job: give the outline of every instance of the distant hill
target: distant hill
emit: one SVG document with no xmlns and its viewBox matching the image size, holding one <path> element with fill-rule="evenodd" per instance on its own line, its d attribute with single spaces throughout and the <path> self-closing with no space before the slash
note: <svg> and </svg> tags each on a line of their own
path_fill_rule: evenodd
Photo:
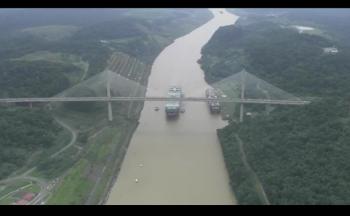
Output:
<svg viewBox="0 0 350 216">
<path fill-rule="evenodd" d="M 344 8 L 333 8 L 325 9 L 327 8 L 309 9 L 305 8 L 291 9 L 270 9 L 268 8 L 264 9 L 230 9 L 231 12 L 235 13 L 243 18 L 251 21 L 252 20 L 270 19 L 272 21 L 281 23 L 286 22 L 297 24 L 315 25 L 320 27 L 344 43 L 350 45 L 348 38 L 350 37 L 350 9 Z"/>
<path fill-rule="evenodd" d="M 186 34 L 209 20 L 213 15 L 206 9 L 126 9 L 0 9 L 0 97 L 34 97 L 71 96 L 106 96 L 106 81 L 110 82 L 112 95 L 137 96 L 144 96 L 152 64 L 157 55 L 176 38 Z M 26 172 L 28 176 L 32 175 L 49 184 L 59 178 L 59 182 L 51 189 L 49 199 L 46 203 L 53 204 L 100 204 L 106 197 L 118 173 L 131 137 L 137 126 L 140 113 L 143 107 L 143 102 L 112 102 L 113 121 L 108 121 L 106 103 L 95 102 L 35 104 L 30 108 L 29 104 L 0 105 L 0 180 Z M 15 180 L 11 184 L 0 183 L 0 204 L 10 204 L 14 198 L 8 199 L 8 193 L 24 186 L 17 185 Z M 106 68 L 114 72 L 108 78 Z M 16 192 L 10 196 L 17 196 Z"/>
<path fill-rule="evenodd" d="M 126 73 L 141 79 L 142 85 L 146 85 L 152 62 L 161 51 L 176 38 L 185 34 L 209 20 L 213 15 L 206 9 L 126 9 L 0 9 L 0 97 L 51 97 L 65 91 L 73 86 L 79 86 L 78 82 L 90 80 L 103 74 L 112 55 L 123 56 L 112 66 L 120 69 L 116 72 Z M 115 103 L 113 105 L 114 120 L 113 124 L 107 121 L 106 116 L 105 104 L 100 103 L 98 107 L 78 104 L 86 109 L 76 111 L 75 106 L 71 111 L 57 108 L 55 115 L 61 118 L 79 132 L 78 142 L 84 150 L 81 156 L 77 151 L 76 146 L 64 152 L 57 158 L 50 158 L 52 153 L 62 148 L 69 143 L 70 132 L 57 124 L 53 117 L 53 107 L 35 106 L 31 109 L 26 107 L 6 106 L 0 106 L 0 179 L 4 179 L 14 172 L 31 168 L 38 165 L 38 173 L 44 178 L 60 175 L 73 166 L 76 161 L 80 160 L 90 167 L 106 164 L 110 170 L 106 172 L 106 179 L 110 180 L 122 158 L 128 143 L 127 141 L 135 129 L 143 103 Z M 90 136 L 95 137 L 104 127 L 112 139 L 87 141 Z M 93 83 L 105 94 L 105 79 L 98 83 Z M 95 184 L 96 179 L 85 176 L 85 171 L 80 177 L 84 176 L 84 181 L 91 181 L 91 185 Z M 93 157 L 103 151 L 107 154 L 98 162 Z M 108 190 L 107 183 L 99 185 L 98 193 Z M 82 205 L 86 198 L 72 191 Z M 85 96 L 90 91 L 83 88 L 80 93 Z M 81 181 L 72 186 L 78 189 L 81 185 Z M 84 188 L 84 193 L 89 193 L 92 188 Z M 96 205 L 102 195 L 96 195 Z M 105 151 L 113 145 L 114 151 Z M 104 160 L 113 156 L 112 162 Z M 87 153 L 88 159 L 82 157 Z M 135 94 L 136 90 L 131 87 Z"/>
<path fill-rule="evenodd" d="M 252 74 L 286 91 L 301 97 L 310 96 L 320 98 L 309 105 L 298 107 L 276 107 L 272 109 L 259 105 L 245 105 L 245 111 L 255 114 L 250 116 L 246 115 L 243 123 L 237 123 L 237 113 L 232 117 L 228 126 L 218 131 L 219 136 L 231 181 L 231 185 L 239 204 L 266 204 L 265 194 L 270 204 L 349 204 L 348 166 L 349 162 L 350 117 L 349 112 L 350 55 L 348 43 L 345 39 L 349 33 L 349 10 L 291 10 L 259 9 L 253 10 L 241 9 L 236 13 L 241 16 L 236 25 L 223 27 L 218 30 L 202 50 L 201 65 L 205 72 L 205 78 L 210 83 L 215 83 L 240 72 L 243 67 Z M 324 47 L 337 47 L 339 52 L 331 54 L 324 51 Z M 293 25 L 313 27 L 313 30 L 301 32 Z"/>
</svg>

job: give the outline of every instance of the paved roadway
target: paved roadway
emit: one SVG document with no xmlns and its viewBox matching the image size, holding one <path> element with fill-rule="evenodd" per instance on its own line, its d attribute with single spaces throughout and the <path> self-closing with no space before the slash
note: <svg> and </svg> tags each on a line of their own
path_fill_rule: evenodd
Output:
<svg viewBox="0 0 350 216">
<path fill-rule="evenodd" d="M 26 204 L 29 205 L 36 205 L 41 204 L 42 200 L 49 194 L 49 192 L 47 188 L 48 187 L 48 183 L 44 180 L 39 178 L 29 176 L 25 176 L 24 174 L 16 177 L 11 177 L 7 179 L 0 181 L 0 183 L 4 184 L 18 180 L 28 180 L 36 182 L 40 187 L 40 192 L 35 196 L 33 200 Z"/>
<path fill-rule="evenodd" d="M 52 97 L 50 98 L 4 98 L 0 99 L 0 103 L 16 103 L 25 102 L 29 103 L 40 102 L 84 102 L 101 101 L 105 102 L 116 101 L 178 101 L 178 98 L 164 97 Z M 182 101 L 203 102 L 217 100 L 221 102 L 235 103 L 250 104 L 265 104 L 288 105 L 302 105 L 309 104 L 311 101 L 301 100 L 281 100 L 259 99 L 248 99 L 232 98 L 228 98 L 210 99 L 203 97 L 186 97 L 179 99 Z"/>
</svg>

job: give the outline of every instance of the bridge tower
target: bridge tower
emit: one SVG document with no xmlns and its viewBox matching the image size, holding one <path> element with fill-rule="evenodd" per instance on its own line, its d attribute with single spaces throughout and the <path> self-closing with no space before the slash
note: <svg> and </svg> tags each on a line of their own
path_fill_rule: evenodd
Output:
<svg viewBox="0 0 350 216">
<path fill-rule="evenodd" d="M 241 97 L 239 98 L 244 99 L 245 87 L 246 71 L 247 70 L 243 70 L 241 74 Z M 243 122 L 244 112 L 244 105 L 242 102 L 240 105 L 240 117 L 239 121 L 242 122 Z"/>
<path fill-rule="evenodd" d="M 110 82 L 110 70 L 107 70 L 107 97 L 110 99 L 111 97 Z M 113 120 L 112 109 L 111 101 L 109 100 L 108 103 L 108 120 L 111 121 Z"/>
</svg>

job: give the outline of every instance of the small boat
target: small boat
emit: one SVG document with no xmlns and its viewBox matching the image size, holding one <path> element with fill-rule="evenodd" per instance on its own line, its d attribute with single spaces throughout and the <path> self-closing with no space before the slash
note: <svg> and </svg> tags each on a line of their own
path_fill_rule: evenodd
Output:
<svg viewBox="0 0 350 216">
<path fill-rule="evenodd" d="M 136 178 L 135 181 L 137 184 L 139 180 Z"/>
<path fill-rule="evenodd" d="M 159 111 L 160 108 L 159 107 L 155 107 L 154 109 L 155 111 Z"/>
</svg>

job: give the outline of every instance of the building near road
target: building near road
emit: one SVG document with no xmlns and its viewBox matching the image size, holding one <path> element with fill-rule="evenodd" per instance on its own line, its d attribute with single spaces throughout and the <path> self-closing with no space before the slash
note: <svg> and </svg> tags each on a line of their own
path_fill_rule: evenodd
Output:
<svg viewBox="0 0 350 216">
<path fill-rule="evenodd" d="M 22 198 L 23 200 L 30 201 L 35 197 L 35 193 L 27 193 L 23 195 Z"/>
<path fill-rule="evenodd" d="M 14 203 L 11 204 L 16 205 L 27 205 L 36 195 L 35 193 L 29 192 L 27 193 L 26 193 L 22 196 L 20 200 L 18 200 Z"/>
<path fill-rule="evenodd" d="M 18 205 L 25 205 L 29 202 L 27 200 L 21 199 L 17 201 L 13 204 Z"/>
</svg>

